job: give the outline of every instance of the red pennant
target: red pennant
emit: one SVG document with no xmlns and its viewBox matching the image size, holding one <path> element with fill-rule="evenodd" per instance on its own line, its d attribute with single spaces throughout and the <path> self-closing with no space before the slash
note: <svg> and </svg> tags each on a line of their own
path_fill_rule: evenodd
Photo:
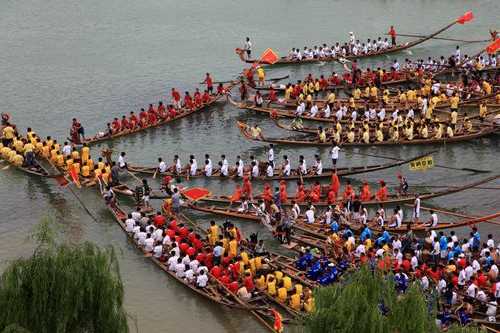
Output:
<svg viewBox="0 0 500 333">
<path fill-rule="evenodd" d="M 195 201 L 210 196 L 211 193 L 208 189 L 200 187 L 194 187 L 196 188 L 192 188 L 181 191 L 182 195 L 191 200 Z"/>
<path fill-rule="evenodd" d="M 279 56 L 270 48 L 269 48 L 265 50 L 261 56 L 260 61 L 261 63 L 270 64 L 272 64 L 271 65 L 275 63 L 279 60 Z"/>
<path fill-rule="evenodd" d="M 500 38 L 494 41 L 486 47 L 486 50 L 488 54 L 495 54 L 500 48 Z"/>
<path fill-rule="evenodd" d="M 72 180 L 77 187 L 81 187 L 79 180 L 79 176 L 75 169 L 74 165 L 71 165 L 69 172 L 70 176 L 71 176 Z"/>
<path fill-rule="evenodd" d="M 467 22 L 471 21 L 474 17 L 472 11 L 467 11 L 467 12 L 456 20 L 457 23 L 461 24 L 465 24 Z"/>
</svg>

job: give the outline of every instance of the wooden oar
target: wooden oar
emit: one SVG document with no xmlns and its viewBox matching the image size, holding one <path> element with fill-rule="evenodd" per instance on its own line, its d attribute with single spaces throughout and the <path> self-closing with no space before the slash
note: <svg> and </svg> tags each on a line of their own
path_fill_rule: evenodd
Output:
<svg viewBox="0 0 500 333">
<path fill-rule="evenodd" d="M 485 170 L 469 168 L 457 168 L 445 166 L 437 164 L 434 164 L 434 167 L 437 167 L 445 169 L 461 171 L 464 171 L 476 173 L 489 173 L 492 171 L 490 170 Z M 357 153 L 351 151 L 351 153 L 357 155 L 373 157 L 387 159 L 389 160 L 402 161 L 401 159 L 394 158 L 386 156 L 374 155 L 373 154 Z"/>
<path fill-rule="evenodd" d="M 460 186 L 441 185 L 435 185 L 417 184 L 413 184 L 410 186 L 414 187 L 418 187 L 435 188 L 456 188 Z M 474 187 L 474 189 L 493 190 L 500 190 L 500 186 L 498 187 L 490 186 L 492 187 L 481 186 L 477 186 L 479 187 Z M 387 185 L 392 186 L 397 186 L 400 184 L 392 183 L 386 183 Z"/>
<path fill-rule="evenodd" d="M 469 43 L 476 43 L 487 42 L 491 41 L 490 39 L 482 40 L 464 40 L 451 38 L 439 37 L 433 37 L 430 39 L 442 40 L 458 42 Z M 423 38 L 427 37 L 425 35 L 411 34 L 405 34 L 397 33 L 397 36 L 408 37 Z M 388 35 L 390 34 L 386 34 L 384 35 Z"/>
</svg>

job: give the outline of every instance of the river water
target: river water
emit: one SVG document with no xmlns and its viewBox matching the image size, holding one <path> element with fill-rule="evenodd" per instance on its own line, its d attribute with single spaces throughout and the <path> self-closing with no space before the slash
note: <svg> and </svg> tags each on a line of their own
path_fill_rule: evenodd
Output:
<svg viewBox="0 0 500 333">
<path fill-rule="evenodd" d="M 444 35 L 451 37 L 469 39 L 486 39 L 490 28 L 497 28 L 500 1 L 404 1 L 352 1 L 274 0 L 234 1 L 110 0 L 106 1 L 42 0 L 24 1 L 5 0 L 0 2 L 0 85 L 1 111 L 10 113 L 20 128 L 30 127 L 43 136 L 52 135 L 61 141 L 67 136 L 72 116 L 79 118 L 89 134 L 97 132 L 112 118 L 166 98 L 171 87 L 192 90 L 208 70 L 218 80 L 232 79 L 243 67 L 233 50 L 241 46 L 245 37 L 251 36 L 256 54 L 269 47 L 284 55 L 289 48 L 347 39 L 348 31 L 353 31 L 362 39 L 379 37 L 392 23 L 400 33 L 427 33 L 437 30 L 468 10 L 473 10 L 476 20 L 464 26 L 456 25 Z M 71 242 L 92 241 L 103 246 L 112 245 L 120 250 L 121 271 L 125 285 L 125 305 L 132 318 L 130 326 L 138 331 L 199 332 L 258 332 L 263 330 L 249 315 L 217 306 L 197 296 L 165 275 L 134 249 L 104 207 L 95 190 L 85 189 L 76 192 L 97 221 L 89 216 L 71 194 L 51 181 L 33 178 L 0 166 L 0 250 L 1 268 L 17 257 L 31 255 L 34 245 L 29 235 L 42 216 L 53 216 L 61 229 L 63 239 Z M 126 151 L 130 162 L 151 165 L 160 155 L 169 160 L 177 152 L 186 163 L 190 153 L 197 155 L 200 164 L 204 153 L 210 153 L 214 162 L 224 152 L 232 163 L 238 153 L 247 159 L 252 154 L 264 158 L 265 146 L 242 139 L 235 125 L 236 120 L 260 121 L 263 131 L 278 135 L 288 134 L 277 130 L 263 118 L 221 103 L 216 107 L 159 129 L 114 142 L 109 146 L 116 151 Z M 341 153 L 340 165 L 359 165 L 379 163 L 385 160 L 355 154 L 375 154 L 405 158 L 433 149 L 438 150 L 434 158 L 437 163 L 458 168 L 467 167 L 498 170 L 499 136 L 461 144 L 429 147 L 395 147 L 348 150 Z M 459 209 L 478 215 L 496 212 L 500 203 L 498 193 L 493 190 L 471 190 L 430 201 L 434 205 Z M 409 172 L 406 166 L 400 168 L 412 184 L 463 184 L 483 176 L 437 168 L 424 172 Z M 448 55 L 455 49 L 455 43 L 432 40 L 396 57 L 400 58 Z M 335 64 L 279 68 L 268 71 L 269 78 L 290 72 L 292 79 L 301 79 L 308 73 L 329 73 L 340 68 Z M 295 164 L 300 153 L 310 160 L 315 153 L 320 153 L 327 162 L 327 149 L 278 147 L 275 155 L 289 154 Z M 191 184 L 208 187 L 215 193 L 231 193 L 235 183 L 200 180 Z M 392 169 L 354 178 L 375 183 L 379 178 L 394 183 L 397 170 Z M 244 234 L 259 230 L 261 237 L 270 238 L 264 229 L 248 222 L 240 222 Z M 460 44 L 463 53 L 474 54 L 481 44 Z M 396 55 L 360 63 L 390 63 Z M 480 230 L 500 235 L 494 225 L 483 224 Z M 206 223 L 210 217 L 191 213 L 201 223 Z M 269 240 L 268 247 L 278 246 Z"/>
</svg>

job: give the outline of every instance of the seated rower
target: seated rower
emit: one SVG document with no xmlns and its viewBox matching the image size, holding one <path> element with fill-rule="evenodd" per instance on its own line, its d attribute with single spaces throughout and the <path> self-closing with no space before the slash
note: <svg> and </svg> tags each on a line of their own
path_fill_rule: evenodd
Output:
<svg viewBox="0 0 500 333">
<path fill-rule="evenodd" d="M 453 138 L 454 134 L 453 128 L 452 128 L 451 124 L 448 124 L 446 130 L 446 134 L 448 138 Z"/>
<path fill-rule="evenodd" d="M 348 133 L 347 134 L 347 141 L 350 143 L 354 143 L 355 141 L 355 133 L 353 129 L 349 129 Z"/>
<path fill-rule="evenodd" d="M 257 91 L 254 97 L 254 103 L 256 107 L 262 107 L 263 103 L 263 99 L 261 93 L 260 95 L 260 91 Z"/>
<path fill-rule="evenodd" d="M 325 143 L 327 140 L 326 133 L 324 129 L 320 126 L 318 129 L 318 139 L 320 143 Z"/>
</svg>

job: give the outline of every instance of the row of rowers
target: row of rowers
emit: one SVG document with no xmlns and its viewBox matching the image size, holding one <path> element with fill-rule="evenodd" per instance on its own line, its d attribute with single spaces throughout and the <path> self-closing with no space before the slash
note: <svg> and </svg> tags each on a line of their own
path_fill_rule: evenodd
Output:
<svg viewBox="0 0 500 333">
<path fill-rule="evenodd" d="M 348 124 L 344 126 L 348 128 L 344 130 L 341 123 L 337 121 L 335 126 L 328 128 L 318 127 L 317 134 L 318 141 L 322 143 L 331 142 L 336 142 L 341 145 L 343 142 L 352 143 L 358 142 L 365 143 L 406 140 L 411 141 L 417 139 L 440 139 L 445 137 L 450 138 L 459 135 L 473 133 L 479 129 L 474 127 L 469 117 L 465 113 L 463 123 L 458 123 L 458 112 L 455 110 L 451 112 L 449 121 L 444 121 L 440 120 L 436 117 L 432 119 L 421 119 L 408 116 L 403 120 L 401 114 L 391 121 L 390 125 L 387 126 L 384 122 L 378 122 L 378 126 L 372 127 L 373 123 L 365 119 L 360 126 L 353 120 Z M 486 106 L 480 107 L 480 119 L 485 119 L 487 112 Z M 300 119 L 291 125 L 296 128 L 301 128 Z"/>
<path fill-rule="evenodd" d="M 302 310 L 311 311 L 314 305 L 311 291 L 300 284 L 294 283 L 291 277 L 280 271 L 274 271 L 270 269 L 265 257 L 266 253 L 263 241 L 256 243 L 242 241 L 240 232 L 234 224 L 229 223 L 219 226 L 212 220 L 205 238 L 172 218 L 168 220 L 159 212 L 154 217 L 149 217 L 139 211 L 129 214 L 125 222 L 126 230 L 143 249 L 168 266 L 168 270 L 184 281 L 199 288 L 205 288 L 208 284 L 210 279 L 216 278 L 235 294 L 247 302 L 263 293 L 298 311 Z"/>
<path fill-rule="evenodd" d="M 166 108 L 161 100 L 156 107 L 151 103 L 147 111 L 142 107 L 138 115 L 131 111 L 129 117 L 123 115 L 121 119 L 115 117 L 112 122 L 107 124 L 107 134 L 114 134 L 123 131 L 133 130 L 137 128 L 151 126 L 161 121 L 165 121 L 176 117 L 183 112 L 188 112 L 198 108 L 212 101 L 214 97 L 207 88 L 202 94 L 197 87 L 195 92 L 192 97 L 189 92 L 186 91 L 183 99 L 181 102 L 181 97 L 179 92 L 172 88 L 172 98 L 171 103 Z M 217 88 L 217 94 L 224 94 L 224 87 L 220 83 Z"/>
<path fill-rule="evenodd" d="M 319 202 L 324 198 L 328 204 L 356 202 L 357 201 L 364 202 L 372 200 L 381 201 L 386 201 L 391 195 L 388 187 L 384 180 L 380 180 L 378 190 L 373 194 L 369 184 L 365 181 L 357 193 L 349 180 L 348 180 L 341 193 L 341 187 L 339 179 L 336 174 L 333 174 L 330 186 L 321 186 L 320 182 L 316 182 L 307 190 L 302 182 L 298 182 L 295 195 L 291 198 L 288 194 L 286 181 L 280 181 L 279 187 L 275 188 L 274 192 L 269 184 L 265 182 L 262 194 L 253 195 L 253 188 L 249 178 L 245 176 L 242 185 L 236 185 L 234 192 L 228 199 L 232 202 L 243 202 L 240 211 L 248 211 L 249 207 L 247 203 L 255 198 L 260 200 L 259 204 L 262 212 L 271 211 L 276 209 L 269 209 L 273 203 L 278 209 L 283 205 L 291 203 L 295 208 L 296 204 L 303 203 L 313 204 Z M 408 194 L 408 183 L 405 177 L 398 176 L 399 186 L 395 191 L 399 196 Z M 297 216 L 301 213 L 299 209 Z"/>
<path fill-rule="evenodd" d="M 112 168 L 112 164 L 105 163 L 100 156 L 95 164 L 90 154 L 90 149 L 85 143 L 79 151 L 72 145 L 65 141 L 62 146 L 57 141 L 49 136 L 43 141 L 35 132 L 28 128 L 26 138 L 21 140 L 15 140 L 12 145 L 19 154 L 27 156 L 31 154 L 40 156 L 48 160 L 59 169 L 68 171 L 73 170 L 76 174 L 87 178 L 93 175 L 102 178 L 106 184 L 111 180 Z M 26 158 L 25 164 L 30 162 L 31 158 Z M 120 161 L 124 161 L 124 155 L 120 157 Z"/>
<path fill-rule="evenodd" d="M 267 161 L 260 161 L 251 154 L 248 166 L 239 154 L 236 158 L 234 166 L 229 165 L 226 155 L 222 154 L 216 168 L 209 154 L 205 154 L 203 167 L 199 167 L 197 160 L 194 155 L 189 155 L 189 162 L 183 166 L 179 155 L 174 155 L 173 162 L 169 165 L 161 158 L 158 159 L 158 165 L 155 170 L 160 174 L 167 173 L 172 173 L 176 175 L 197 176 L 204 176 L 208 177 L 212 176 L 235 177 L 242 178 L 249 174 L 253 178 L 257 178 L 264 175 L 271 177 L 276 175 L 285 176 L 289 176 L 293 174 L 300 174 L 305 175 L 310 174 L 321 175 L 323 172 L 323 165 L 319 155 L 315 155 L 310 168 L 303 155 L 299 155 L 298 168 L 292 168 L 291 163 L 287 155 L 283 155 L 283 162 L 279 165 L 275 162 L 274 147 L 271 143 L 267 151 Z M 340 147 L 334 146 L 331 151 L 331 155 L 333 167 L 335 168 L 339 155 Z"/>
<path fill-rule="evenodd" d="M 468 237 L 460 239 L 454 231 L 447 234 L 430 230 L 425 238 L 419 238 L 411 231 L 404 235 L 393 237 L 385 231 L 376 239 L 367 226 L 358 238 L 348 228 L 330 233 L 328 241 L 332 249 L 341 249 L 335 259 L 348 261 L 356 268 L 365 263 L 371 263 L 382 272 L 393 273 L 396 288 L 402 292 L 409 286 L 410 279 L 415 279 L 425 292 L 435 290 L 446 306 L 438 316 L 443 329 L 449 326 L 452 320 L 450 310 L 461 304 L 456 314 L 464 326 L 469 323 L 474 312 L 484 313 L 489 321 L 496 321 L 497 303 L 500 297 L 500 283 L 498 266 L 500 262 L 500 249 L 490 233 L 484 240 L 477 228 L 473 227 Z M 298 259 L 297 266 L 303 270 L 307 270 L 310 277 L 321 276 L 328 268 L 321 264 L 320 260 L 309 251 Z"/>
<path fill-rule="evenodd" d="M 374 85 L 368 85 L 363 90 L 358 87 L 354 88 L 349 99 L 338 99 L 340 102 L 348 102 L 353 107 L 361 103 L 381 101 L 388 105 L 392 103 L 412 104 L 417 105 L 422 102 L 423 98 L 429 98 L 436 95 L 442 98 L 442 102 L 446 102 L 450 98 L 456 93 L 458 97 L 462 96 L 466 98 L 468 94 L 473 95 L 491 95 L 493 92 L 493 81 L 483 80 L 482 81 L 472 80 L 468 81 L 465 86 L 463 82 L 449 83 L 442 83 L 439 81 L 428 78 L 421 83 L 421 87 L 417 89 L 397 90 L 393 93 L 387 88 L 381 89 Z M 294 101 L 299 104 L 304 101 L 310 106 L 321 91 L 327 92 L 327 96 L 326 103 L 331 104 L 337 102 L 337 97 L 333 91 L 328 91 L 320 85 L 320 78 L 313 81 L 299 81 L 296 85 L 289 84 L 286 86 L 284 94 L 284 102 Z M 275 91 L 271 90 L 266 98 L 272 102 L 278 101 Z M 261 93 L 257 92 L 256 95 Z"/>
</svg>

